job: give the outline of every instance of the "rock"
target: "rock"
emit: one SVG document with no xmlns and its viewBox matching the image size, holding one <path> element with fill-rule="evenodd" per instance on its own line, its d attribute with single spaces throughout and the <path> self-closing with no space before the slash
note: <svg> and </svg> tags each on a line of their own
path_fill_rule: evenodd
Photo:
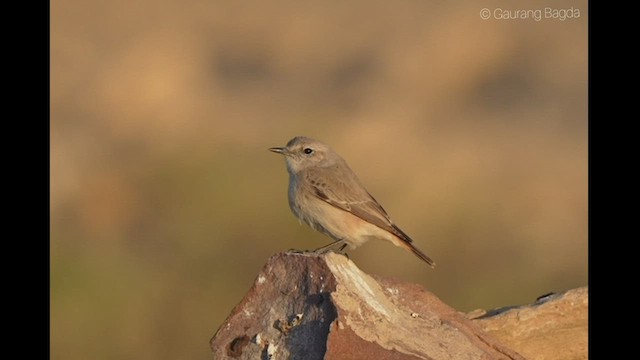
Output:
<svg viewBox="0 0 640 360">
<path fill-rule="evenodd" d="M 271 257 L 257 277 L 254 284 L 245 297 L 234 309 L 209 342 L 215 359 L 381 359 L 524 359 L 521 355 L 505 346 L 494 336 L 481 330 L 478 323 L 440 301 L 436 296 L 417 285 L 371 276 L 362 272 L 347 257 L 333 253 L 318 255 L 311 253 L 280 253 Z"/>
<path fill-rule="evenodd" d="M 526 357 L 531 360 L 571 360 L 588 359 L 588 287 L 583 287 L 556 294 L 552 294 L 540 297 L 534 304 L 517 307 L 511 307 L 493 310 L 482 315 L 482 311 L 474 311 L 472 317 L 475 324 L 486 332 Z"/>
</svg>

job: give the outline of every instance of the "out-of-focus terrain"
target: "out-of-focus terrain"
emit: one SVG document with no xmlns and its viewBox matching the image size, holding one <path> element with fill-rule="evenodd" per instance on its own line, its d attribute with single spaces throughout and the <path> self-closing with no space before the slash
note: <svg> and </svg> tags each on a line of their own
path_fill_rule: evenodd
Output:
<svg viewBox="0 0 640 360">
<path fill-rule="evenodd" d="M 530 303 L 539 295 L 587 284 L 587 1 L 452 3 L 421 1 L 331 1 L 323 2 L 193 1 L 93 1 L 59 0 L 51 2 L 51 359 L 208 359 L 208 340 L 251 285 L 258 271 L 270 255 L 293 248 L 314 249 L 330 240 L 298 223 L 287 206 L 287 176 L 283 159 L 265 149 L 283 145 L 296 134 L 322 139 L 341 154 L 395 221 L 438 265 L 434 271 L 409 253 L 385 243 L 370 242 L 348 254 L 363 271 L 420 283 L 459 311 Z M 495 19 L 496 10 L 541 9 L 542 19 Z M 580 10 L 580 18 L 545 18 L 545 7 Z M 485 21 L 480 15 L 484 7 L 493 15 Z"/>
</svg>

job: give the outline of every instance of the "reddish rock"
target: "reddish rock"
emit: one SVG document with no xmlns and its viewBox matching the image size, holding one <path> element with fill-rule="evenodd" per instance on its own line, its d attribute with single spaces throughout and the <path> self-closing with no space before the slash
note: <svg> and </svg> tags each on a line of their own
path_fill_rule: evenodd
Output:
<svg viewBox="0 0 640 360">
<path fill-rule="evenodd" d="M 270 258 L 246 296 L 234 309 L 215 334 L 210 343 L 215 359 L 452 359 L 525 359 L 482 330 L 473 321 L 442 302 L 434 295 L 417 285 L 366 275 L 344 256 L 332 253 L 321 255 L 310 253 L 279 253 Z"/>
</svg>

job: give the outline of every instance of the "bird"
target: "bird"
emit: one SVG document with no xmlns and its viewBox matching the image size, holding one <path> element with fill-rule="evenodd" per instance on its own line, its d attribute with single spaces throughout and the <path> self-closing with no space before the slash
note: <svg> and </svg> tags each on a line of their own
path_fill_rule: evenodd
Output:
<svg viewBox="0 0 640 360">
<path fill-rule="evenodd" d="M 415 246 L 413 240 L 393 222 L 382 206 L 365 188 L 358 177 L 343 158 L 323 142 L 304 136 L 295 136 L 283 147 L 273 147 L 268 150 L 284 156 L 289 177 L 288 200 L 290 209 L 299 220 L 335 241 L 313 251 L 324 252 L 339 246 L 338 252 L 342 252 L 347 247 L 354 249 L 372 239 L 386 240 L 399 247 L 411 252 L 431 267 L 435 268 L 435 262 Z"/>
</svg>

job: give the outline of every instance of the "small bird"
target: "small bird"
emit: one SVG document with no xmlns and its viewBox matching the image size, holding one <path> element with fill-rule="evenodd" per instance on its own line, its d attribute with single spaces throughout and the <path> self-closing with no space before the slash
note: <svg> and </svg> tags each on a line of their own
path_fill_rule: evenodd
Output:
<svg viewBox="0 0 640 360">
<path fill-rule="evenodd" d="M 433 260 L 413 245 L 413 240 L 397 226 L 393 222 L 383 208 L 364 187 L 356 175 L 342 158 L 324 143 L 304 136 L 297 136 L 290 140 L 285 147 L 273 147 L 268 150 L 284 155 L 289 175 L 288 199 L 290 208 L 296 217 L 314 229 L 332 238 L 335 241 L 314 251 L 318 252 L 339 246 L 340 253 L 347 245 L 353 249 L 371 239 L 380 239 L 389 241 L 395 245 L 410 251 L 433 268 L 436 264 Z"/>
</svg>

